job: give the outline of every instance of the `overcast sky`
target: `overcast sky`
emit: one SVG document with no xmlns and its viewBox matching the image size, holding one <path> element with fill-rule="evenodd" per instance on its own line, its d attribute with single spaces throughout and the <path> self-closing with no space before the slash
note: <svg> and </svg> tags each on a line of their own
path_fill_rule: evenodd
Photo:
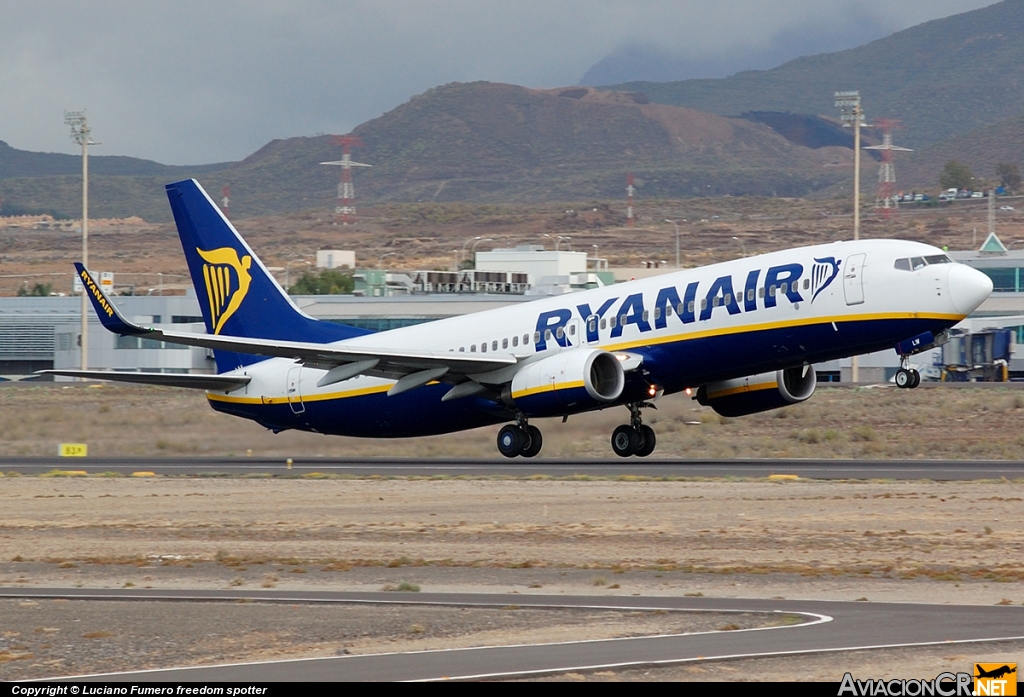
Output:
<svg viewBox="0 0 1024 697">
<path fill-rule="evenodd" d="M 79 3 L 45 0 L 3 0 L 0 4 L 0 139 L 19 149 L 76 153 L 63 120 L 63 110 L 87 109 L 95 140 L 104 143 L 95 153 L 138 156 L 170 164 L 198 164 L 244 158 L 273 138 L 345 132 L 434 86 L 454 81 L 489 80 L 542 88 L 576 84 L 593 64 L 623 46 L 648 45 L 683 59 L 732 65 L 729 57 L 807 53 L 847 48 L 925 21 L 993 4 L 993 0 L 572 0 L 177 0 L 170 2 L 95 0 Z"/>
</svg>

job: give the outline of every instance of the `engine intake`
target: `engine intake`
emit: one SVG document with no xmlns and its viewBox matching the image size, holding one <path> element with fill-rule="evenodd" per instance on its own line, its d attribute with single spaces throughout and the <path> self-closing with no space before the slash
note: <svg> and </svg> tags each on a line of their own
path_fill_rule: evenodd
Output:
<svg viewBox="0 0 1024 697">
<path fill-rule="evenodd" d="M 700 387 L 697 393 L 697 400 L 701 405 L 709 406 L 722 416 L 735 417 L 769 410 L 805 401 L 813 395 L 816 385 L 816 375 L 812 366 L 807 365 L 778 371 L 708 384 Z"/>
<path fill-rule="evenodd" d="M 527 365 L 516 373 L 506 393 L 506 401 L 515 406 L 529 416 L 545 416 L 560 415 L 570 408 L 575 409 L 600 406 L 614 402 L 621 396 L 625 385 L 625 375 L 620 361 L 611 353 L 598 349 L 578 348 L 560 352 Z"/>
</svg>

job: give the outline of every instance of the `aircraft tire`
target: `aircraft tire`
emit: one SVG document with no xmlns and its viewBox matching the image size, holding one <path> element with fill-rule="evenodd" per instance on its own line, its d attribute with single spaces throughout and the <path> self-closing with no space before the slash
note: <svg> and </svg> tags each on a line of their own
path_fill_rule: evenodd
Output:
<svg viewBox="0 0 1024 697">
<path fill-rule="evenodd" d="M 535 457 L 541 450 L 543 443 L 543 438 L 540 430 L 535 426 L 529 425 L 525 427 L 526 435 L 529 439 L 529 443 L 522 450 L 520 454 L 524 457 L 529 458 Z"/>
<path fill-rule="evenodd" d="M 644 424 L 639 427 L 639 434 L 642 438 L 642 444 L 636 450 L 635 454 L 639 457 L 647 457 L 655 450 L 656 444 L 656 434 L 650 426 Z"/>
<path fill-rule="evenodd" d="M 517 426 L 509 424 L 503 427 L 499 432 L 497 438 L 497 448 L 502 455 L 508 458 L 513 458 L 518 456 L 522 451 L 524 445 L 527 445 L 525 435 Z"/>
<path fill-rule="evenodd" d="M 611 439 L 612 448 L 614 453 L 621 457 L 630 457 L 636 453 L 639 442 L 639 433 L 629 425 L 621 425 L 613 431 Z"/>
<path fill-rule="evenodd" d="M 921 376 L 919 372 L 915 369 L 911 369 L 909 372 L 911 373 L 911 381 L 909 385 L 910 389 L 917 388 L 920 384 L 921 380 Z"/>
<path fill-rule="evenodd" d="M 912 376 L 910 371 L 902 368 L 900 368 L 895 375 L 895 383 L 898 388 L 905 389 L 911 386 L 912 380 Z"/>
</svg>

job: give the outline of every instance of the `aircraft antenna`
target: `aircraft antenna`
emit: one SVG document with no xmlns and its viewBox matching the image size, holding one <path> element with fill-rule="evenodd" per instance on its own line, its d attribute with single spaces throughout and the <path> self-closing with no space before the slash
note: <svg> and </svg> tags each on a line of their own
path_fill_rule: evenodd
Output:
<svg viewBox="0 0 1024 697">
<path fill-rule="evenodd" d="M 336 219 L 340 217 L 342 224 L 347 225 L 356 220 L 356 210 L 354 202 L 354 190 L 351 167 L 370 167 L 372 165 L 351 161 L 351 147 L 356 146 L 363 146 L 364 144 L 358 136 L 347 135 L 337 136 L 332 136 L 332 144 L 342 146 L 342 159 L 338 161 L 320 162 L 321 165 L 337 166 L 341 167 L 335 212 Z"/>
<path fill-rule="evenodd" d="M 864 150 L 876 150 L 880 152 L 881 158 L 878 179 L 878 192 L 876 198 L 875 208 L 881 210 L 883 218 L 888 219 L 894 209 L 899 208 L 895 187 L 896 179 L 893 161 L 893 151 L 911 152 L 908 148 L 892 145 L 892 131 L 900 127 L 901 121 L 894 119 L 883 118 L 874 120 L 883 132 L 883 143 L 880 145 L 865 147 Z"/>
</svg>

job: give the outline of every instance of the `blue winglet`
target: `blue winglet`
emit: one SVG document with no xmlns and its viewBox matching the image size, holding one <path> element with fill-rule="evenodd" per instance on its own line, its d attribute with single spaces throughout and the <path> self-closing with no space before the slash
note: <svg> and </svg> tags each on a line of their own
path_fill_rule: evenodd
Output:
<svg viewBox="0 0 1024 697">
<path fill-rule="evenodd" d="M 110 331 L 122 335 L 139 335 L 148 333 L 151 331 L 126 321 L 120 314 L 89 273 L 81 263 L 76 262 L 75 267 L 78 275 L 82 281 L 84 292 L 88 295 L 103 326 Z"/>
</svg>

